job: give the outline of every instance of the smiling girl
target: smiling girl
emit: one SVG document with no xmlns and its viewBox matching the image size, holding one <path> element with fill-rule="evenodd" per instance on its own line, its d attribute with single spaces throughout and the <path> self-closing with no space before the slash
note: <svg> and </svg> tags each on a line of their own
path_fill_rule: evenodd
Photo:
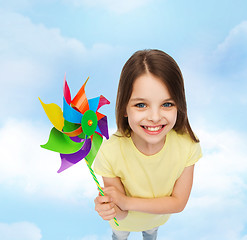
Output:
<svg viewBox="0 0 247 240">
<path fill-rule="evenodd" d="M 133 54 L 124 66 L 120 78 L 116 106 L 116 118 L 118 130 L 109 140 L 104 142 L 97 156 L 94 166 L 95 172 L 103 177 L 105 196 L 98 196 L 95 200 L 95 209 L 102 218 L 109 221 L 113 231 L 112 239 L 125 240 L 132 231 L 141 231 L 144 239 L 156 239 L 158 227 L 164 224 L 172 213 L 182 212 L 186 205 L 192 189 L 194 165 L 202 155 L 199 141 L 192 131 L 188 120 L 183 78 L 177 63 L 167 54 L 159 50 L 143 50 Z M 116 226 L 112 220 L 115 216 L 118 220 L 120 226 Z"/>
</svg>

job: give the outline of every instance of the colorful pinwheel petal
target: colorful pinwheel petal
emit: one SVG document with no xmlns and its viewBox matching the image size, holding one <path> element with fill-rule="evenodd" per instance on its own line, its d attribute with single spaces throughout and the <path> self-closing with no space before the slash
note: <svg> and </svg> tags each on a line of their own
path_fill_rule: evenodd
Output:
<svg viewBox="0 0 247 240">
<path fill-rule="evenodd" d="M 66 74 L 64 78 L 63 96 L 63 112 L 58 105 L 53 103 L 49 104 L 45 104 L 39 99 L 48 117 L 54 126 L 51 131 L 48 142 L 40 147 L 60 153 L 61 161 L 61 166 L 58 171 L 59 173 L 72 166 L 85 158 L 90 168 L 103 140 L 103 135 L 107 140 L 109 137 L 107 123 L 107 117 L 97 111 L 104 105 L 110 103 L 106 98 L 102 96 L 91 99 L 88 100 L 85 93 L 85 88 L 88 78 L 86 81 L 73 99 L 71 101 L 71 95 L 69 87 L 66 80 Z"/>
<path fill-rule="evenodd" d="M 45 104 L 39 99 L 48 117 L 54 126 L 51 131 L 48 142 L 40 147 L 60 153 L 61 161 L 61 165 L 57 173 L 59 173 L 69 168 L 83 159 L 85 160 L 101 195 L 105 196 L 103 191 L 91 166 L 102 143 L 103 139 L 103 135 L 107 140 L 109 137 L 107 123 L 107 117 L 97 111 L 104 105 L 110 103 L 106 98 L 102 96 L 91 99 L 88 100 L 85 93 L 85 86 L 88 80 L 88 78 L 76 95 L 72 101 L 71 98 L 71 94 L 66 79 L 66 74 L 64 78 L 63 94 L 64 92 L 63 103 L 63 112 L 58 105 L 53 103 L 49 104 Z M 115 225 L 119 226 L 116 218 L 114 218 Z"/>
</svg>

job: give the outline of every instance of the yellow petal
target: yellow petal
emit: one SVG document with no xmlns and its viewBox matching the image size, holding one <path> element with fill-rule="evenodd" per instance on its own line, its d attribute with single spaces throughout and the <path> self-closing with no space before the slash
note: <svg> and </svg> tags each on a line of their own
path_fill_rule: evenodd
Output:
<svg viewBox="0 0 247 240">
<path fill-rule="evenodd" d="M 40 101 L 46 114 L 51 122 L 57 130 L 62 131 L 64 124 L 63 112 L 62 112 L 61 108 L 57 105 L 53 103 L 49 104 L 46 104 L 42 102 L 40 98 L 39 99 Z"/>
</svg>

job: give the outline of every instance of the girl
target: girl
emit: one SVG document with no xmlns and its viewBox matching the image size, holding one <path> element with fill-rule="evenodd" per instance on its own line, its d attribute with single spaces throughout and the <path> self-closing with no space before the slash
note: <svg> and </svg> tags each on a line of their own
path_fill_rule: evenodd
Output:
<svg viewBox="0 0 247 240">
<path fill-rule="evenodd" d="M 105 196 L 98 196 L 95 200 L 95 209 L 104 220 L 110 220 L 110 224 L 113 230 L 113 239 L 126 239 L 131 231 L 142 231 L 143 239 L 156 239 L 158 227 L 166 222 L 171 214 L 181 212 L 186 206 L 192 187 L 194 165 L 202 155 L 199 141 L 192 131 L 188 120 L 183 79 L 180 69 L 174 60 L 167 54 L 159 50 L 142 50 L 133 54 L 123 67 L 119 84 L 116 105 L 116 118 L 118 130 L 109 140 L 104 142 L 96 158 L 94 166 L 95 172 L 103 177 Z M 115 216 L 119 220 L 119 227 L 112 220 Z"/>
</svg>

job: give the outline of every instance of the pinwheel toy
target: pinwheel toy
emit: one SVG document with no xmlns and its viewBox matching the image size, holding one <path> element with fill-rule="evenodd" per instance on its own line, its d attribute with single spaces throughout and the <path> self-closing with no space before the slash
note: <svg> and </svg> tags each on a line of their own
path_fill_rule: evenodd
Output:
<svg viewBox="0 0 247 240">
<path fill-rule="evenodd" d="M 93 98 L 88 100 L 85 93 L 85 86 L 89 78 L 86 81 L 73 99 L 72 101 L 70 91 L 67 83 L 65 74 L 64 80 L 63 93 L 64 93 L 63 102 L 63 112 L 60 107 L 54 103 L 48 104 L 43 103 L 39 97 L 39 99 L 47 116 L 54 126 L 51 130 L 48 142 L 40 147 L 60 153 L 61 161 L 61 166 L 57 172 L 59 173 L 65 170 L 84 159 L 102 196 L 104 196 L 104 193 L 91 167 L 92 164 L 101 145 L 103 140 L 103 136 L 107 139 L 109 138 L 108 131 L 107 120 L 106 116 L 98 112 L 99 108 L 106 104 L 111 103 L 103 96 Z M 114 218 L 116 225 L 118 225 L 116 218 Z"/>
</svg>

